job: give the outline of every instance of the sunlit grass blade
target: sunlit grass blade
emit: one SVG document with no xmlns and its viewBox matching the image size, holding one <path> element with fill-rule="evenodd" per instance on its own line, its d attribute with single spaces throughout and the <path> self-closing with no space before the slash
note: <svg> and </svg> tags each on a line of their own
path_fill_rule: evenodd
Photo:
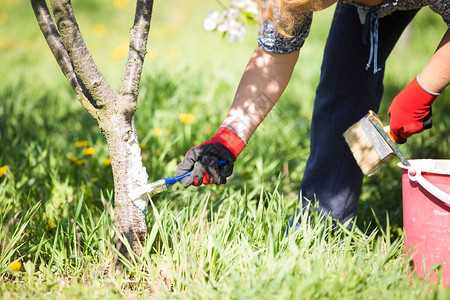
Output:
<svg viewBox="0 0 450 300">
<path fill-rule="evenodd" d="M 22 213 L 22 217 L 19 217 L 19 222 L 14 231 L 10 236 L 4 235 L 0 235 L 3 239 L 0 243 L 2 247 L 0 255 L 0 274 L 2 274 L 8 270 L 9 264 L 14 256 L 25 242 L 23 242 L 23 234 L 25 230 L 38 210 L 41 205 L 41 202 L 38 202 L 28 210 Z M 20 256 L 15 259 L 20 260 L 21 258 Z"/>
</svg>

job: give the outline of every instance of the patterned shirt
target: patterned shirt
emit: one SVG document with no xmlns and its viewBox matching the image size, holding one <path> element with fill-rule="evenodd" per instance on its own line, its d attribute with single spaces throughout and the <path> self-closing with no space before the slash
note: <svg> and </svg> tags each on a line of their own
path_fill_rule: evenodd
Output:
<svg viewBox="0 0 450 300">
<path fill-rule="evenodd" d="M 296 51 L 302 47 L 307 36 L 308 36 L 312 20 L 313 12 L 303 12 L 298 15 L 295 21 L 295 25 L 291 37 L 285 37 L 278 33 L 273 23 L 269 20 L 264 20 L 262 23 L 258 33 L 258 43 L 264 50 L 275 53 L 288 53 Z M 377 6 L 373 7 L 366 7 L 353 3 L 349 3 L 357 8 L 360 18 L 362 24 L 364 24 L 366 14 L 370 11 L 374 11 L 379 19 L 398 10 L 409 10 L 418 9 L 425 6 L 429 6 L 432 11 L 440 15 L 446 24 L 450 27 L 450 0 L 387 0 Z"/>
</svg>

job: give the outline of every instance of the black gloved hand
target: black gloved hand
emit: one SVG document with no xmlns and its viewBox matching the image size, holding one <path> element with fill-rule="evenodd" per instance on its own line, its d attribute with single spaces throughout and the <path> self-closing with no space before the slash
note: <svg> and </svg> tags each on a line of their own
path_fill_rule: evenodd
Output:
<svg viewBox="0 0 450 300">
<path fill-rule="evenodd" d="M 198 186 L 202 184 L 214 184 L 218 185 L 226 183 L 227 179 L 232 173 L 235 159 L 232 153 L 219 143 L 209 143 L 200 145 L 193 148 L 187 153 L 182 163 L 176 168 L 175 176 L 180 176 L 192 170 L 191 175 L 181 180 L 180 182 L 185 188 L 191 185 Z M 219 160 L 226 160 L 225 164 L 219 167 Z"/>
<path fill-rule="evenodd" d="M 190 149 L 185 156 L 182 163 L 180 163 L 176 170 L 175 175 L 180 176 L 192 171 L 191 175 L 179 181 L 185 188 L 191 185 L 197 186 L 203 184 L 216 184 L 218 185 L 226 183 L 227 178 L 232 174 L 235 160 L 247 143 L 230 129 L 226 127 L 221 127 L 214 137 L 210 140 L 204 143 Z M 226 161 L 224 165 L 219 165 L 219 161 Z"/>
</svg>

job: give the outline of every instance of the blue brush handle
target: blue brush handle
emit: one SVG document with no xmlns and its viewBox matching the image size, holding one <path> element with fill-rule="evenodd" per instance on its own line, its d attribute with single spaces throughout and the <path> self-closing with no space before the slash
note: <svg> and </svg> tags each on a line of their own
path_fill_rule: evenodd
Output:
<svg viewBox="0 0 450 300">
<path fill-rule="evenodd" d="M 164 179 L 166 185 L 172 185 L 186 177 L 190 176 L 192 172 L 193 171 L 190 171 L 182 175 L 170 178 L 163 178 L 163 181 Z M 221 166 L 225 165 L 227 162 L 226 160 L 222 160 L 218 162 L 218 165 Z"/>
</svg>

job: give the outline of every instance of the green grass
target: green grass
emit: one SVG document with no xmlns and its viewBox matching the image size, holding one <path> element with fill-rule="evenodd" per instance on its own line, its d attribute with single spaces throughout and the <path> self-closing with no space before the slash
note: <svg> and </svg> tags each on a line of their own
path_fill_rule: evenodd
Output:
<svg viewBox="0 0 450 300">
<path fill-rule="evenodd" d="M 319 77 L 321 56 L 333 10 L 323 11 L 317 15 L 289 87 L 276 107 L 258 130 L 236 163 L 234 174 L 226 186 L 183 189 L 177 186 L 155 197 L 147 213 L 148 235 L 143 258 L 133 258 L 123 273 L 114 273 L 110 268 L 115 252 L 113 244 L 116 234 L 113 222 L 111 169 L 103 164 L 108 155 L 106 145 L 94 121 L 81 107 L 61 73 L 41 35 L 28 2 L 23 0 L 0 0 L 0 138 L 1 142 L 0 167 L 7 165 L 8 169 L 0 179 L 0 298 L 121 298 L 148 297 L 187 298 L 285 298 L 448 299 L 448 291 L 433 290 L 421 279 L 409 276 L 403 248 L 400 171 L 392 161 L 379 175 L 365 180 L 355 229 L 332 231 L 325 220 L 313 214 L 311 223 L 302 222 L 299 234 L 285 235 L 285 224 L 298 209 L 297 192 L 309 152 L 309 130 L 314 94 Z M 202 22 L 208 10 L 218 8 L 216 1 L 156 1 L 140 93 L 136 123 L 150 180 L 171 176 L 186 150 L 214 134 L 228 110 L 244 67 L 255 46 L 255 29 L 250 32 L 243 43 L 230 44 L 217 34 L 203 31 Z M 121 10 L 105 1 L 74 1 L 74 6 L 86 41 L 101 69 L 114 87 L 119 88 L 125 61 L 118 50 L 127 40 L 132 21 L 133 7 Z M 420 71 L 435 48 L 445 27 L 442 21 L 425 8 L 413 23 L 410 40 L 403 40 L 393 52 L 386 70 L 385 95 L 380 114 L 385 120 L 389 101 Z M 401 149 L 410 158 L 449 158 L 450 103 L 447 90 L 434 106 L 434 129 L 410 139 Z M 85 139 L 97 153 L 87 158 L 74 144 Z M 195 117 L 194 124 L 184 124 L 179 119 L 179 113 L 192 113 Z M 104 36 L 94 29 L 99 23 L 106 24 Z M 21 261 L 20 271 L 11 270 L 11 262 Z M 87 160 L 82 166 L 68 159 L 72 157 Z"/>
</svg>

